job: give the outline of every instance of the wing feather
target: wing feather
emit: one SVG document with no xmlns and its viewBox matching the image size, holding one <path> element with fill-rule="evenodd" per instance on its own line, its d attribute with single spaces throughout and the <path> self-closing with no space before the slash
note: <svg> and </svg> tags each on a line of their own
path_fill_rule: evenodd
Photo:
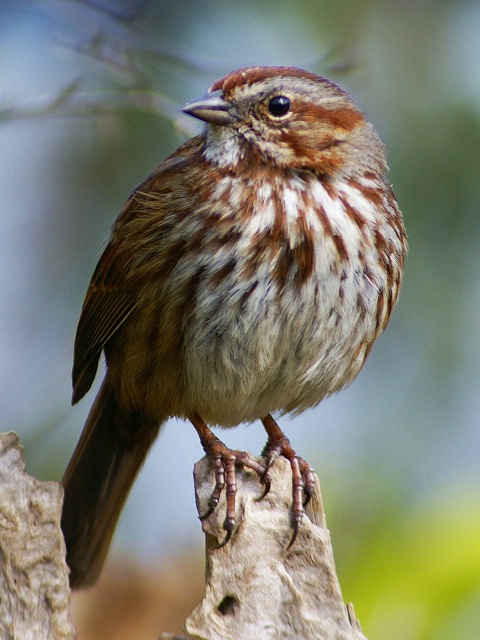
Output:
<svg viewBox="0 0 480 640">
<path fill-rule="evenodd" d="M 102 255 L 93 274 L 82 309 L 77 329 L 74 350 L 74 362 L 72 374 L 73 391 L 72 404 L 78 402 L 89 389 L 95 377 L 100 355 L 106 344 L 123 324 L 135 308 L 137 293 L 128 280 L 135 258 L 135 254 L 120 241 L 122 226 L 136 216 L 140 210 L 139 206 L 147 193 L 153 193 L 174 173 L 178 171 L 179 167 L 186 164 L 186 157 L 195 139 L 188 142 L 173 155 L 161 164 L 131 193 L 114 226 L 110 241 Z M 158 215 L 163 215 L 160 208 Z"/>
</svg>

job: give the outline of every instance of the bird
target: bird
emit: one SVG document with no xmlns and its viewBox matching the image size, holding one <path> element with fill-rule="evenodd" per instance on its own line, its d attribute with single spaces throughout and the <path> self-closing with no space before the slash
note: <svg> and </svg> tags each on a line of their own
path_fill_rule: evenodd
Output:
<svg viewBox="0 0 480 640">
<path fill-rule="evenodd" d="M 122 506 L 162 424 L 171 416 L 191 422 L 215 468 L 215 481 L 205 518 L 216 508 L 222 491 L 226 492 L 225 545 L 235 530 L 235 468 L 239 463 L 257 472 L 264 497 L 271 485 L 268 471 L 278 456 L 286 456 L 292 468 L 292 543 L 314 484 L 312 467 L 298 455 L 273 416 L 298 415 L 349 384 L 358 375 L 377 337 L 384 331 L 398 298 L 408 241 L 402 215 L 389 181 L 385 147 L 375 129 L 350 95 L 327 78 L 295 67 L 260 66 L 237 69 L 214 83 L 205 95 L 184 105 L 183 112 L 203 122 L 203 130 L 168 156 L 132 191 L 112 227 L 111 235 L 91 278 L 78 323 L 74 348 L 72 403 L 80 401 L 93 384 L 102 351 L 106 362 L 106 373 L 63 478 L 64 498 L 62 522 L 72 589 L 92 586 L 101 572 Z M 261 420 L 268 436 L 261 463 L 246 453 L 229 449 L 209 427 L 229 428 Z"/>
</svg>

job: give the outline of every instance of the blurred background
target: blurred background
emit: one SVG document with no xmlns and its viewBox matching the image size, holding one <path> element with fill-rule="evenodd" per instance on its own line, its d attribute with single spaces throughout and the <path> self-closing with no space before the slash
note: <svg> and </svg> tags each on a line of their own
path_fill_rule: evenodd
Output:
<svg viewBox="0 0 480 640">
<path fill-rule="evenodd" d="M 385 335 L 379 340 L 359 378 L 346 390 L 296 419 L 281 421 L 294 446 L 318 471 L 345 602 L 352 601 L 366 636 L 372 640 L 436 640 L 477 637 L 480 626 L 480 264 L 480 2 L 464 0 L 307 0 L 142 2 L 59 0 L 36 2 L 2 0 L 0 7 L 0 414 L 2 431 L 17 430 L 24 446 L 28 472 L 43 479 L 60 479 L 94 396 L 92 391 L 76 408 L 70 408 L 72 349 L 76 324 L 88 282 L 111 225 L 131 189 L 197 127 L 178 114 L 178 106 L 202 93 L 214 80 L 236 67 L 254 64 L 284 64 L 300 66 L 330 77 L 353 95 L 382 135 L 389 151 L 390 177 L 405 217 L 411 248 L 400 301 Z M 203 453 L 192 427 L 172 420 L 163 430 L 133 490 L 121 520 L 104 575 L 94 590 L 74 597 L 75 622 L 81 639 L 153 639 L 162 631 L 181 632 L 183 620 L 201 599 L 203 588 L 203 540 L 193 501 L 192 465 Z M 265 440 L 260 423 L 221 434 L 229 446 L 259 453 Z"/>
</svg>

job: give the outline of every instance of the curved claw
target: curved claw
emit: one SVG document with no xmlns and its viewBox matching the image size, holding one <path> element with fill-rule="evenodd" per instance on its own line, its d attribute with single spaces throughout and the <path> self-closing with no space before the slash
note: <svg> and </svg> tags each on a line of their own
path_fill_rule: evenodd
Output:
<svg viewBox="0 0 480 640">
<path fill-rule="evenodd" d="M 209 506 L 207 510 L 204 514 L 200 515 L 199 514 L 199 519 L 203 521 L 204 520 L 206 519 L 214 512 L 216 505 L 209 504 Z"/>
<path fill-rule="evenodd" d="M 304 508 L 308 505 L 312 497 L 312 494 L 305 488 L 304 490 L 305 496 L 303 501 L 302 504 Z"/>
<path fill-rule="evenodd" d="M 289 550 L 295 541 L 297 537 L 299 531 L 301 520 L 295 520 L 293 526 L 293 528 L 292 535 L 288 544 L 286 548 L 287 552 Z"/>
<path fill-rule="evenodd" d="M 222 541 L 221 543 L 214 547 L 214 549 L 218 550 L 225 546 L 230 540 L 234 529 L 225 527 L 227 532 L 225 537 Z"/>
<path fill-rule="evenodd" d="M 301 472 L 304 478 L 304 496 L 303 507 L 307 506 L 311 499 L 315 490 L 315 477 L 313 468 L 307 463 L 304 460 L 300 459 L 300 466 Z"/>
<path fill-rule="evenodd" d="M 260 482 L 263 486 L 264 487 L 262 492 L 260 496 L 255 499 L 256 502 L 259 502 L 265 498 L 268 494 L 270 490 L 271 486 L 271 479 L 269 474 L 268 473 L 268 469 L 269 467 L 268 464 L 265 470 L 260 479 Z"/>
</svg>

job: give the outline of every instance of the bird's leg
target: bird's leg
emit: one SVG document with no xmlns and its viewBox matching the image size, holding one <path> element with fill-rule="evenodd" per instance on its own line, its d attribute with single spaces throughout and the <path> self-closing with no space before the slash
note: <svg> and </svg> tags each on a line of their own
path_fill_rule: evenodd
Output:
<svg viewBox="0 0 480 640">
<path fill-rule="evenodd" d="M 315 486 L 315 480 L 313 468 L 303 459 L 298 456 L 289 441 L 270 414 L 261 420 L 268 435 L 268 439 L 262 454 L 266 459 L 266 473 L 275 460 L 281 455 L 289 461 L 292 471 L 293 503 L 293 532 L 288 548 L 292 545 L 297 535 L 304 513 L 304 508 L 308 503 L 313 493 Z M 268 492 L 264 492 L 264 496 Z"/>
<path fill-rule="evenodd" d="M 208 509 L 204 514 L 200 515 L 200 519 L 205 519 L 211 515 L 217 506 L 223 489 L 225 488 L 227 508 L 224 524 L 226 535 L 219 548 L 225 545 L 230 539 L 235 526 L 236 473 L 236 465 L 239 464 L 251 469 L 257 473 L 265 487 L 264 494 L 268 493 L 270 486 L 270 480 L 267 469 L 253 459 L 245 452 L 230 449 L 217 438 L 199 415 L 195 414 L 189 417 L 198 434 L 205 453 L 210 457 L 214 466 L 216 484 L 208 503 Z"/>
</svg>

